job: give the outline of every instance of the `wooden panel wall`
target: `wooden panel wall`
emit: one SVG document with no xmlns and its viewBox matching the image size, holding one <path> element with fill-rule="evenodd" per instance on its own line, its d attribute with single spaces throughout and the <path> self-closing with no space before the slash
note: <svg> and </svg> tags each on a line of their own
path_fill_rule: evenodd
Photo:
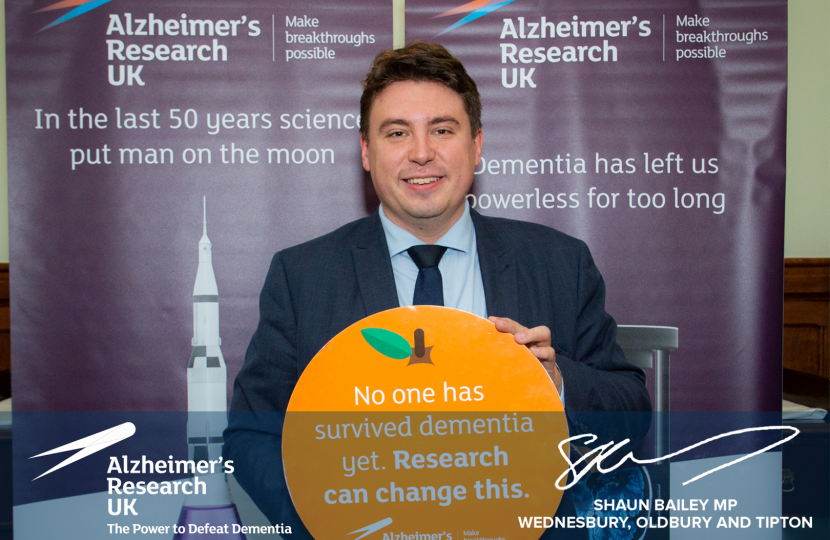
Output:
<svg viewBox="0 0 830 540">
<path fill-rule="evenodd" d="M 828 324 L 830 320 L 830 259 L 785 259 L 784 306 L 784 351 L 783 364 L 785 368 L 825 378 L 830 378 L 830 340 L 828 334 Z"/>
</svg>

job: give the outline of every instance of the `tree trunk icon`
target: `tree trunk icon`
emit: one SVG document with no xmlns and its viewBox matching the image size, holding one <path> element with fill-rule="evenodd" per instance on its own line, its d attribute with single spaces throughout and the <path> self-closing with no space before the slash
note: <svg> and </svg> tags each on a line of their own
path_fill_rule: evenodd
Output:
<svg viewBox="0 0 830 540">
<path fill-rule="evenodd" d="M 431 359 L 430 354 L 433 346 L 425 347 L 425 341 L 424 332 L 421 328 L 414 331 L 414 346 L 413 351 L 407 366 L 421 363 L 430 364 L 434 364 Z"/>
</svg>

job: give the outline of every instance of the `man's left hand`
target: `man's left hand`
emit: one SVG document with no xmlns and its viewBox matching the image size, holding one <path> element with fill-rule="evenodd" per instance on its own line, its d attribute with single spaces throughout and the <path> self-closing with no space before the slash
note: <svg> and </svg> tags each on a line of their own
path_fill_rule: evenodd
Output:
<svg viewBox="0 0 830 540">
<path fill-rule="evenodd" d="M 557 390 L 561 395 L 562 383 L 562 376 L 555 362 L 555 351 L 551 346 L 551 334 L 549 328 L 545 326 L 540 326 L 529 329 L 508 318 L 490 316 L 489 320 L 495 324 L 497 331 L 512 334 L 518 344 L 527 346 L 531 353 L 538 358 L 553 381 Z"/>
</svg>

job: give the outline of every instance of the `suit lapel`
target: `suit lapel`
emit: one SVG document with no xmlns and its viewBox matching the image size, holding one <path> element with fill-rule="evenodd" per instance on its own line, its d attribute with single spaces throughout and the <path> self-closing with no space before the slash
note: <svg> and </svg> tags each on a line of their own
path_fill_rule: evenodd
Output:
<svg viewBox="0 0 830 540">
<path fill-rule="evenodd" d="M 510 318 L 519 321 L 518 293 L 515 254 L 513 247 L 502 236 L 493 221 L 471 209 L 471 215 L 475 228 L 477 249 L 484 288 L 488 315 Z"/>
<path fill-rule="evenodd" d="M 387 244 L 379 216 L 377 211 L 368 218 L 357 236 L 352 252 L 354 266 L 361 298 L 367 316 L 399 306 L 396 286 Z"/>
</svg>

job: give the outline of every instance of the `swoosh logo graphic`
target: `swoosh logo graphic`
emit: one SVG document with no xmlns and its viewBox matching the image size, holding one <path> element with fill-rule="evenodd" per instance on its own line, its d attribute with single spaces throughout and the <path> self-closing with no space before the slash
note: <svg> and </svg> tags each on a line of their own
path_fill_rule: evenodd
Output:
<svg viewBox="0 0 830 540">
<path fill-rule="evenodd" d="M 366 536 L 383 528 L 391 524 L 393 520 L 389 517 L 367 526 L 354 531 L 347 534 L 355 534 L 360 532 L 364 533 L 360 536 L 356 537 L 356 538 L 352 540 L 359 540 Z"/>
<path fill-rule="evenodd" d="M 53 4 L 35 11 L 34 13 L 49 11 L 70 7 L 77 6 L 72 10 L 57 19 L 48 25 L 40 29 L 38 33 L 73 19 L 102 5 L 108 3 L 113 0 L 63 0 L 63 1 Z"/>
<path fill-rule="evenodd" d="M 75 450 L 79 451 L 49 470 L 34 479 L 35 480 L 62 468 L 81 459 L 128 438 L 136 432 L 135 424 L 127 422 L 95 434 L 83 438 L 48 451 L 31 457 L 30 459 Z"/>
<path fill-rule="evenodd" d="M 468 23 L 476 20 L 502 7 L 511 3 L 516 0 L 506 0 L 499 2 L 493 2 L 493 0 L 476 0 L 468 3 L 435 16 L 432 18 L 437 18 L 464 13 L 470 13 L 460 20 L 436 35 L 436 37 L 456 29 Z"/>
</svg>

